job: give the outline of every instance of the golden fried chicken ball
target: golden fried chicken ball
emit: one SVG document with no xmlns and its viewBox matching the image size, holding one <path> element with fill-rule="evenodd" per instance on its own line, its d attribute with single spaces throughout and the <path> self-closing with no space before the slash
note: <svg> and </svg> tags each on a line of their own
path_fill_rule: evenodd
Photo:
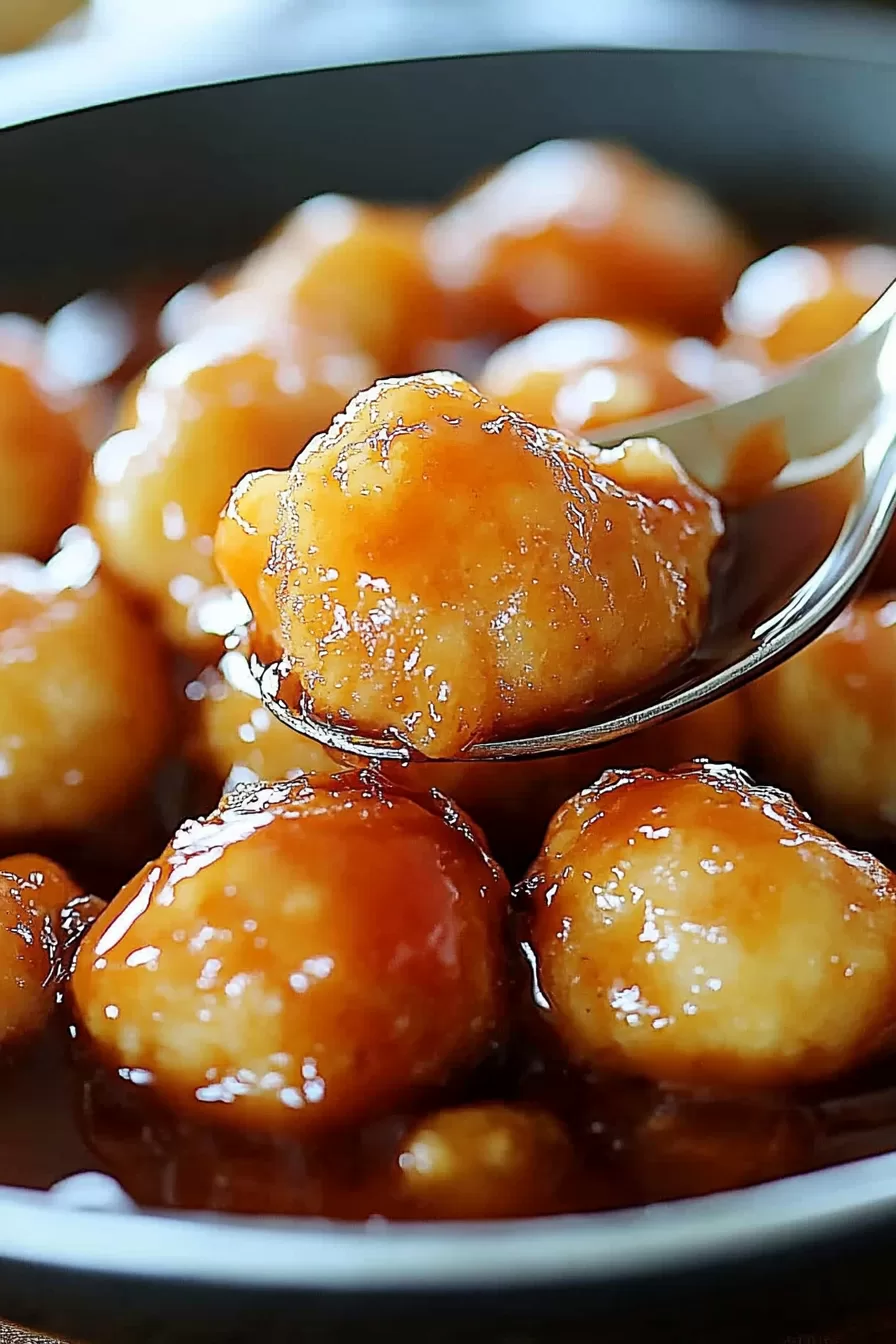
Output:
<svg viewBox="0 0 896 1344">
<path fill-rule="evenodd" d="M 487 1102 L 442 1110 L 420 1122 L 405 1138 L 398 1158 L 400 1199 L 417 1217 L 449 1219 L 511 1217 L 550 1212 L 575 1166 L 572 1145 L 560 1122 L 550 1114 L 535 1108 Z"/>
<path fill-rule="evenodd" d="M 427 213 L 413 208 L 370 205 L 336 193 L 312 197 L 296 209 L 284 222 L 274 236 L 249 257 L 233 278 L 233 288 L 252 296 L 259 305 L 286 312 L 290 321 L 347 351 L 368 354 L 386 375 L 406 374 L 419 368 L 420 351 L 429 343 L 445 337 L 444 298 L 430 270 L 421 242 Z"/>
<path fill-rule="evenodd" d="M 754 262 L 743 273 L 724 313 L 727 342 L 761 363 L 779 367 L 818 353 L 847 333 L 896 277 L 896 249 L 858 242 L 821 242 L 783 247 Z"/>
<path fill-rule="evenodd" d="M 116 813 L 146 788 L 166 745 L 171 720 L 165 660 L 153 633 L 136 617 L 112 581 L 97 569 L 98 551 L 90 535 L 78 527 L 66 533 L 61 548 L 45 566 L 24 556 L 0 556 L 0 834 L 8 838 L 77 830 Z"/>
<path fill-rule="evenodd" d="M 502 929 L 508 885 L 467 821 L 445 800 L 419 800 L 367 777 L 342 776 L 235 790 L 207 820 L 185 823 L 164 853 L 125 887 L 81 945 L 72 983 L 75 1006 L 84 1030 L 104 1061 L 134 1082 L 151 1084 L 159 1098 L 193 1118 L 225 1119 L 248 1128 L 317 1132 L 364 1119 L 414 1099 L 489 1053 L 502 1021 Z"/>
<path fill-rule="evenodd" d="M 648 440 L 606 452 L 575 444 L 497 405 L 454 374 L 429 374 L 382 382 L 354 399 L 326 433 L 313 440 L 279 482 L 267 475 L 237 487 L 219 531 L 216 554 L 221 571 L 251 604 L 259 637 L 284 649 L 315 713 L 372 733 L 395 732 L 428 757 L 453 757 L 471 742 L 547 726 L 641 688 L 690 652 L 701 633 L 709 583 L 708 563 L 722 527 L 716 503 L 686 477 L 666 449 Z M 264 536 L 277 494 L 277 532 Z"/>
<path fill-rule="evenodd" d="M 81 487 L 89 466 L 89 459 L 72 414 L 70 399 L 52 396 L 42 388 L 33 370 L 24 363 L 5 358 L 0 340 L 0 552 L 13 552 L 46 559 L 52 552 L 63 531 L 76 520 Z"/>
<path fill-rule="evenodd" d="M 858 598 L 811 645 L 749 687 L 751 714 L 758 752 L 767 771 L 823 819 L 855 837 L 876 838 L 896 836 L 896 592 Z"/>
<path fill-rule="evenodd" d="M 677 339 L 660 331 L 596 318 L 552 321 L 496 350 L 486 363 L 479 380 L 486 394 L 518 411 L 537 424 L 554 427 L 576 437 L 614 424 L 674 409 L 723 391 L 722 361 L 717 351 L 705 342 Z"/>
<path fill-rule="evenodd" d="M 433 269 L 457 308 L 456 322 L 461 334 L 496 333 L 506 337 L 520 334 L 553 317 L 595 317 L 659 324 L 688 335 L 714 337 L 723 305 L 752 254 L 738 228 L 699 188 L 661 171 L 628 148 L 571 139 L 545 142 L 513 158 L 434 218 L 426 233 Z"/>
<path fill-rule="evenodd" d="M 20 854 L 0 861 L 0 1048 L 34 1035 L 42 1029 L 52 1013 L 56 993 L 53 981 L 54 958 L 62 938 L 61 920 L 65 906 L 79 896 L 79 890 L 63 870 L 50 860 L 34 854 Z"/>
<path fill-rule="evenodd" d="M 708 1086 L 782 1086 L 822 1080 L 851 1068 L 885 1047 L 896 1025 L 896 877 L 869 855 L 854 853 L 817 827 L 783 792 L 756 786 L 734 766 L 697 764 L 664 774 L 653 770 L 609 773 L 558 811 L 525 886 L 531 902 L 531 936 L 544 1015 L 577 1062 L 663 1081 Z"/>
<path fill-rule="evenodd" d="M 170 642 L 187 651 L 211 651 L 233 621 L 212 556 L 213 538 L 219 515 L 235 482 L 248 471 L 267 466 L 287 466 L 311 436 L 326 425 L 345 399 L 376 375 L 366 357 L 302 350 L 302 341 L 285 328 L 266 334 L 253 326 L 254 318 L 237 295 L 223 299 L 192 338 L 164 354 L 150 366 L 131 399 L 124 398 L 125 425 L 97 450 L 88 489 L 85 516 L 101 547 L 105 565 L 153 612 Z"/>
</svg>

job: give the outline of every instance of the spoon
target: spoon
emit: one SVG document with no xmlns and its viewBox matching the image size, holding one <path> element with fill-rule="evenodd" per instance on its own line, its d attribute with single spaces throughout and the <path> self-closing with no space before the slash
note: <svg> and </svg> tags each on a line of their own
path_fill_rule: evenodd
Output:
<svg viewBox="0 0 896 1344">
<path fill-rule="evenodd" d="M 782 561 L 769 591 L 751 591 L 751 577 L 769 555 L 753 551 L 727 557 L 728 571 L 715 576 L 716 616 L 711 612 L 706 635 L 690 660 L 645 695 L 608 707 L 592 722 L 523 737 L 470 744 L 459 760 L 498 761 L 551 755 L 593 748 L 696 709 L 740 687 L 796 653 L 828 625 L 858 588 L 884 539 L 896 509 L 896 287 L 894 283 L 846 336 L 761 392 L 730 404 L 651 417 L 612 427 L 609 435 L 594 440 L 604 446 L 647 433 L 667 443 L 689 474 L 713 493 L 723 492 L 749 445 L 771 435 L 783 455 L 773 468 L 774 482 L 766 497 L 767 528 L 759 537 Z M 312 715 L 307 707 L 292 708 L 279 698 L 280 664 L 264 666 L 254 655 L 250 663 L 265 705 L 279 721 L 328 748 L 369 760 L 409 761 L 424 758 L 396 736 L 369 737 Z M 839 513 L 804 544 L 806 492 L 835 478 L 843 491 Z M 737 593 L 733 612 L 719 614 L 719 590 Z"/>
</svg>

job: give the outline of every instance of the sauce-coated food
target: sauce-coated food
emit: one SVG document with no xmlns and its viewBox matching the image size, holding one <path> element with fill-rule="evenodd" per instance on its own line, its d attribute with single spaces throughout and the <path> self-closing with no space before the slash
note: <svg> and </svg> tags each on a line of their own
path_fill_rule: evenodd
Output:
<svg viewBox="0 0 896 1344">
<path fill-rule="evenodd" d="M 537 978 L 546 1018 L 575 1058 L 591 1066 L 641 1075 L 654 1081 L 710 1086 L 779 1086 L 817 1081 L 857 1065 L 889 1044 L 896 1023 L 896 877 L 871 856 L 855 854 L 814 825 L 785 793 L 756 786 L 734 767 L 695 765 L 667 774 L 654 771 L 610 772 L 558 811 L 525 884 Z"/>
<path fill-rule="evenodd" d="M 292 1129 L 307 1133 L 373 1117 L 445 1083 L 494 1049 L 502 1029 L 504 985 L 502 934 L 509 887 L 468 822 L 448 802 L 416 800 L 377 782 L 345 777 L 237 790 L 206 820 L 184 824 L 160 859 L 147 865 L 102 914 L 80 949 L 72 986 L 78 1018 L 104 1057 L 136 1086 L 149 1083 L 180 1110 L 248 1127 Z"/>
<path fill-rule="evenodd" d="M 773 485 L 788 449 L 774 425 L 744 442 L 719 503 L 652 440 L 599 451 L 582 438 L 698 401 L 747 395 L 846 333 L 896 273 L 896 251 L 861 238 L 789 246 L 765 256 L 708 196 L 619 145 L 557 140 L 525 151 L 442 205 L 380 205 L 330 193 L 304 202 L 249 255 L 201 277 L 147 272 L 118 291 L 77 293 L 47 320 L 0 313 L 0 840 L 0 1057 L 0 1183 L 47 1187 L 76 1172 L 104 1172 L 89 1188 L 157 1207 L 349 1219 L 486 1219 L 598 1210 L 743 1186 L 893 1148 L 896 1001 L 896 616 L 894 543 L 863 595 L 813 645 L 757 683 L 685 717 L 582 754 L 502 763 L 469 760 L 468 743 L 558 727 L 667 678 L 685 678 L 716 641 L 761 619 L 770 577 L 798 584 L 839 528 L 857 463 L 785 495 Z M 294 733 L 262 703 L 251 656 L 280 670 L 282 698 L 335 724 L 404 737 L 417 757 L 357 773 L 358 761 Z"/>
<path fill-rule="evenodd" d="M 258 527 L 251 482 L 234 493 L 218 540 L 217 563 L 253 607 L 260 635 L 283 647 L 316 714 L 351 723 L 365 732 L 395 732 L 430 757 L 451 757 L 471 742 L 523 732 L 616 700 L 646 684 L 690 652 L 701 632 L 709 588 L 709 560 L 722 529 L 718 508 L 660 446 L 645 440 L 602 455 L 505 409 L 453 374 L 430 374 L 379 383 L 353 400 L 327 433 L 312 441 L 280 485 L 275 532 L 262 571 L 257 568 Z M 262 479 L 263 503 L 269 500 L 270 477 Z M 251 535 L 248 555 L 238 532 Z"/>
</svg>

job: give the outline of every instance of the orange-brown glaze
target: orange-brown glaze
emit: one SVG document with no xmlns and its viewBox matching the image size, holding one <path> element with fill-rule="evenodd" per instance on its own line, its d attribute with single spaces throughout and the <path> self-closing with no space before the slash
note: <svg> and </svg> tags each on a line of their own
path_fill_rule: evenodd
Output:
<svg viewBox="0 0 896 1344">
<path fill-rule="evenodd" d="M 755 785 L 735 767 L 697 765 L 666 774 L 650 770 L 608 774 L 557 812 L 525 886 L 531 909 L 531 935 L 545 1017 L 576 1061 L 653 1079 L 706 1086 L 784 1086 L 826 1078 L 854 1067 L 887 1044 L 896 1025 L 896 877 L 869 855 L 853 853 L 812 823 L 785 793 Z"/>
<path fill-rule="evenodd" d="M 818 353 L 848 332 L 896 276 L 896 249 L 856 242 L 821 242 L 798 246 L 786 246 L 753 263 L 745 271 L 725 309 L 726 343 L 759 362 L 778 367 Z"/>
<path fill-rule="evenodd" d="M 443 296 L 432 275 L 421 245 L 427 213 L 411 208 L 370 205 L 342 195 L 326 194 L 308 200 L 287 218 L 272 238 L 251 255 L 233 277 L 233 289 L 247 293 L 260 307 L 287 312 L 290 321 L 348 352 L 363 351 L 388 375 L 406 374 L 420 368 L 420 349 L 446 335 Z"/>
<path fill-rule="evenodd" d="M 426 1118 L 404 1138 L 398 1158 L 398 1200 L 406 1206 L 405 1216 L 446 1219 L 477 1219 L 515 1217 L 548 1213 L 559 1207 L 575 1165 L 574 1149 L 560 1122 L 548 1112 L 495 1102 L 442 1110 Z"/>
<path fill-rule="evenodd" d="M 735 1189 L 793 1174 L 813 1164 L 813 1130 L 809 1111 L 773 1094 L 746 1098 L 714 1097 L 710 1094 L 681 1089 L 662 1092 L 626 1132 L 623 1140 L 625 1170 L 637 1199 L 646 1203 Z"/>
<path fill-rule="evenodd" d="M 207 820 L 185 823 L 158 861 L 148 864 L 111 904 L 80 950 L 72 985 L 77 1014 L 88 1037 L 107 1063 L 193 1119 L 228 1120 L 244 1127 L 314 1133 L 371 1117 L 442 1084 L 486 1055 L 502 1031 L 502 928 L 508 892 L 506 880 L 481 847 L 478 836 L 452 806 L 434 799 L 423 802 L 362 776 L 235 790 Z"/>
<path fill-rule="evenodd" d="M 380 383 L 355 399 L 326 434 L 314 439 L 282 481 L 277 528 L 266 567 L 259 576 L 253 483 L 238 486 L 227 515 L 246 513 L 245 541 L 230 545 L 237 527 L 232 518 L 221 528 L 216 555 L 220 569 L 254 606 L 259 635 L 279 637 L 318 715 L 331 715 L 368 732 L 396 731 L 429 757 L 454 756 L 471 742 L 541 727 L 637 690 L 690 652 L 701 632 L 708 589 L 708 563 L 722 527 L 715 503 L 685 476 L 665 449 L 647 440 L 607 453 L 577 445 L 508 411 L 453 374 L 431 374 Z M 263 477 L 265 510 L 274 484 Z M 279 628 L 263 628 L 275 607 Z"/>
<path fill-rule="evenodd" d="M 426 232 L 434 271 L 455 303 L 457 328 L 461 334 L 493 332 L 506 337 L 520 334 L 556 317 L 599 317 L 661 324 L 684 334 L 714 336 L 723 305 L 751 254 L 739 229 L 698 188 L 658 170 L 625 147 L 581 141 L 549 141 L 515 157 L 437 216 Z"/>
<path fill-rule="evenodd" d="M 896 837 L 896 592 L 859 598 L 810 646 L 748 688 L 757 748 L 767 773 L 794 792 L 800 801 L 830 824 L 851 835 L 864 838 Z"/>
<path fill-rule="evenodd" d="M 0 350 L 0 552 L 16 552 L 44 559 L 49 556 L 64 529 L 76 519 L 81 488 L 90 461 L 71 413 L 70 399 L 55 399 L 42 389 L 33 370 L 23 363 L 5 361 Z"/>
<path fill-rule="evenodd" d="M 211 650 L 231 619 L 212 556 L 212 538 L 230 490 L 245 472 L 265 466 L 286 466 L 354 391 L 371 380 L 376 371 L 364 357 L 312 352 L 295 332 L 284 329 L 263 333 L 238 295 L 221 300 L 214 313 L 190 340 L 173 348 L 151 365 L 130 401 L 126 397 L 122 414 L 133 423 L 113 435 L 96 453 L 84 516 L 100 542 L 105 564 L 153 611 L 170 641 L 186 650 Z"/>
<path fill-rule="evenodd" d="M 498 349 L 486 362 L 480 380 L 484 392 L 540 425 L 554 427 L 576 437 L 610 425 L 674 409 L 709 396 L 721 389 L 722 375 L 720 354 L 706 343 L 678 339 L 657 330 L 594 318 L 552 321 Z"/>
<path fill-rule="evenodd" d="M 94 541 L 81 529 L 69 530 L 58 553 L 44 566 L 24 556 L 0 556 L 0 834 L 6 837 L 81 830 L 117 812 L 146 788 L 166 746 L 171 717 L 165 660 L 152 632 L 135 616 L 113 582 L 97 570 L 98 553 Z"/>
<path fill-rule="evenodd" d="M 55 986 L 53 982 L 54 959 L 62 937 L 61 921 L 64 907 L 79 895 L 78 889 L 61 868 L 50 860 L 34 854 L 22 854 L 0 860 L 0 1048 L 34 1035 L 48 1022 L 55 1000 Z"/>
</svg>

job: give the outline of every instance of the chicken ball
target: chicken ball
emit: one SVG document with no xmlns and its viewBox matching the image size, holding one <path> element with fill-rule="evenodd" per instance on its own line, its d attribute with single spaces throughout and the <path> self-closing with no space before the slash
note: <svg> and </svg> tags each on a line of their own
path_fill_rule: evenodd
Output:
<svg viewBox="0 0 896 1344">
<path fill-rule="evenodd" d="M 235 789 L 206 820 L 186 822 L 159 859 L 147 865 L 109 906 L 80 949 L 72 985 L 78 1019 L 101 1059 L 132 1083 L 152 1086 L 156 1095 L 180 1113 L 261 1130 L 286 1129 L 303 1134 L 360 1121 L 416 1099 L 490 1053 L 502 1020 L 502 928 L 509 886 L 469 823 L 446 800 L 414 798 L 368 776 L 344 776 Z"/>
<path fill-rule="evenodd" d="M 69 398 L 52 395 L 42 387 L 31 367 L 4 357 L 0 349 L 0 552 L 22 553 L 44 560 L 51 554 L 62 532 L 76 520 L 81 487 L 90 461 L 77 427 Z"/>
<path fill-rule="evenodd" d="M 472 742 L 556 724 L 643 687 L 691 652 L 701 633 L 709 587 L 708 565 L 722 526 L 716 502 L 686 477 L 669 452 L 652 441 L 635 441 L 609 452 L 578 445 L 505 409 L 453 374 L 429 374 L 381 382 L 355 399 L 297 459 L 290 473 L 243 482 L 234 493 L 218 534 L 216 557 L 223 574 L 248 598 L 259 635 L 282 648 L 313 712 L 370 733 L 396 733 L 428 757 L 452 757 Z M 263 531 L 277 503 L 275 535 Z"/>
<path fill-rule="evenodd" d="M 99 540 L 105 565 L 152 611 L 172 644 L 189 652 L 213 649 L 235 623 L 212 557 L 214 531 L 233 484 L 247 471 L 268 466 L 286 466 L 314 433 L 325 427 L 344 400 L 376 374 L 365 357 L 300 350 L 293 334 L 282 328 L 277 335 L 261 336 L 237 296 L 222 299 L 215 313 L 190 340 L 172 348 L 152 364 L 131 398 L 125 397 L 125 425 L 96 452 L 87 495 L 85 519 Z"/>
<path fill-rule="evenodd" d="M 435 273 L 454 302 L 460 334 L 496 333 L 505 337 L 521 334 L 554 317 L 595 317 L 659 324 L 688 335 L 715 336 L 723 303 L 752 254 L 739 228 L 696 186 L 673 177 L 622 146 L 571 140 L 545 141 L 509 161 L 438 215 L 427 228 L 427 244 Z"/>
<path fill-rule="evenodd" d="M 754 262 L 743 273 L 724 313 L 727 342 L 760 362 L 779 367 L 818 353 L 847 333 L 895 278 L 896 274 L 896 249 L 858 242 L 819 242 L 811 244 L 786 246 Z"/>
<path fill-rule="evenodd" d="M 0 556 L 0 834 L 7 838 L 76 831 L 116 814 L 146 789 L 167 742 L 171 710 L 165 659 L 154 634 L 133 612 L 112 581 L 98 569 L 98 548 L 84 529 L 74 528 L 64 535 L 62 547 L 45 566 L 24 556 Z"/>
<path fill-rule="evenodd" d="M 484 392 L 540 425 L 552 426 L 574 436 L 586 435 L 610 425 L 674 409 L 723 392 L 723 364 L 718 352 L 704 341 L 678 340 L 659 331 L 595 318 L 552 321 L 498 349 L 487 362 L 480 379 Z"/>
<path fill-rule="evenodd" d="M 421 1121 L 405 1138 L 398 1158 L 400 1199 L 421 1218 L 468 1219 L 520 1216 L 550 1212 L 556 1205 L 575 1164 L 572 1146 L 560 1122 L 549 1113 L 535 1108 L 489 1102 L 443 1110 Z"/>
<path fill-rule="evenodd" d="M 868 839 L 896 837 L 896 592 L 863 597 L 853 602 L 815 642 L 748 688 L 757 751 L 767 771 L 823 819 L 854 836 Z"/>
<path fill-rule="evenodd" d="M 420 353 L 428 343 L 445 337 L 444 301 L 421 245 L 427 214 L 414 208 L 370 205 L 336 193 L 317 196 L 303 203 L 287 219 L 273 237 L 249 257 L 233 278 L 233 288 L 252 296 L 261 306 L 286 309 L 292 322 L 331 341 L 341 350 L 365 352 L 388 375 L 404 374 L 420 368 Z"/>
<path fill-rule="evenodd" d="M 870 855 L 855 853 L 813 824 L 786 793 L 755 785 L 735 766 L 696 764 L 667 773 L 650 770 L 608 773 L 558 811 L 525 885 L 531 912 L 531 951 L 537 966 L 537 997 L 547 1021 L 578 1063 L 662 1081 L 709 1086 L 781 1086 L 813 1082 L 846 1071 L 889 1045 L 896 1027 L 896 877 Z"/>
<path fill-rule="evenodd" d="M 62 936 L 61 922 L 65 906 L 79 896 L 79 890 L 63 870 L 50 860 L 34 854 L 20 854 L 0 861 L 0 1048 L 34 1035 L 49 1021 L 55 1001 L 55 988 L 53 981 L 54 958 Z"/>
</svg>

